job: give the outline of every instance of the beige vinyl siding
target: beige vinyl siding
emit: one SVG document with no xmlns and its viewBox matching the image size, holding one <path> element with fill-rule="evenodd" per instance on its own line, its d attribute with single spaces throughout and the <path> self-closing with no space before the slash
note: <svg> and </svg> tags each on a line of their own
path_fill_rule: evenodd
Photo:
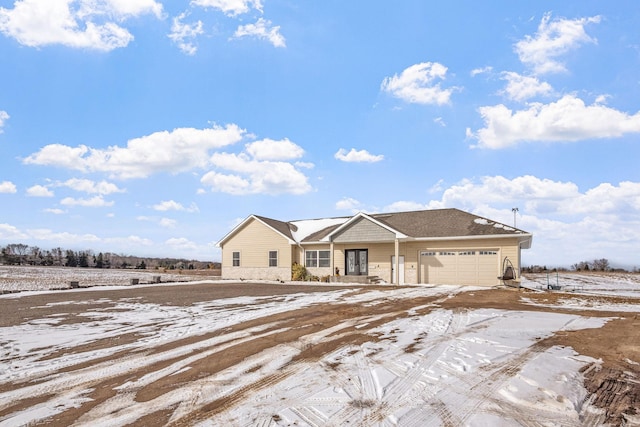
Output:
<svg viewBox="0 0 640 427">
<path fill-rule="evenodd" d="M 280 234 L 256 219 L 252 219 L 227 240 L 222 248 L 222 277 L 226 279 L 254 279 L 277 280 L 291 280 L 291 268 L 294 252 L 288 240 Z M 269 251 L 277 251 L 278 267 L 269 267 Z M 240 267 L 233 267 L 233 252 L 240 252 Z"/>
<path fill-rule="evenodd" d="M 395 237 L 394 233 L 369 220 L 361 218 L 340 233 L 333 237 L 333 241 L 336 243 L 382 241 L 394 241 Z"/>
</svg>

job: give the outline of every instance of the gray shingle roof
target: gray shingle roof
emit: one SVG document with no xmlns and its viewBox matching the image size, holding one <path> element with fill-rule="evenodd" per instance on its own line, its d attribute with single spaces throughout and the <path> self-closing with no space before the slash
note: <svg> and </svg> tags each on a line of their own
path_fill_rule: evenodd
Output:
<svg viewBox="0 0 640 427">
<path fill-rule="evenodd" d="M 327 241 L 327 237 L 356 217 L 369 217 L 383 225 L 406 236 L 410 239 L 425 239 L 479 237 L 502 236 L 509 235 L 526 237 L 530 238 L 531 234 L 498 222 L 456 209 L 438 209 L 436 210 L 427 210 L 404 212 L 369 214 L 358 214 L 353 217 L 346 217 L 324 218 L 312 220 L 300 220 L 285 222 L 262 216 L 255 215 L 251 216 L 266 224 L 293 242 L 308 243 Z M 234 233 L 235 229 L 218 242 L 219 246 Z"/>
<path fill-rule="evenodd" d="M 369 214 L 368 216 L 392 229 L 412 238 L 435 238 L 510 235 L 529 234 L 524 231 L 457 209 L 447 209 L 427 210 L 404 212 Z M 301 242 L 318 242 L 329 235 L 343 224 L 336 224 L 317 231 L 303 238 Z"/>
<path fill-rule="evenodd" d="M 293 231 L 295 231 L 295 225 L 285 222 L 257 215 L 253 215 L 257 218 L 263 222 L 279 232 L 291 240 L 295 240 L 292 234 L 292 228 L 294 228 Z"/>
<path fill-rule="evenodd" d="M 462 237 L 499 235 L 511 234 L 515 235 L 528 233 L 521 230 L 457 209 L 439 209 L 437 210 L 429 210 L 369 215 L 374 219 L 410 237 L 417 238 Z"/>
</svg>

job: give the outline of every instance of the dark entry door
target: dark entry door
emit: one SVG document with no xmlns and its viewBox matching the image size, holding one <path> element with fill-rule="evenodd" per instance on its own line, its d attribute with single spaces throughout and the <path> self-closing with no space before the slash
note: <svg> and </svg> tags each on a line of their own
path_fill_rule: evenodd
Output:
<svg viewBox="0 0 640 427">
<path fill-rule="evenodd" d="M 345 250 L 345 260 L 346 264 L 345 269 L 347 275 L 368 275 L 368 252 L 365 248 L 364 250 Z"/>
</svg>

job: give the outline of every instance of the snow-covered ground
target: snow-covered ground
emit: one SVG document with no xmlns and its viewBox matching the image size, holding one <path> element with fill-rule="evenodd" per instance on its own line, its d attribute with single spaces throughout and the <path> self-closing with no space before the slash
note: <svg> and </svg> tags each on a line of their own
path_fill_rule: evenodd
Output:
<svg viewBox="0 0 640 427">
<path fill-rule="evenodd" d="M 90 401 L 97 385 L 106 378 L 132 377 L 115 386 L 117 393 L 92 408 L 75 421 L 78 426 L 124 426 L 156 411 L 172 410 L 171 421 L 199 412 L 188 424 L 206 426 L 316 426 L 333 425 L 428 426 L 433 425 L 508 426 L 515 425 L 548 426 L 597 425 L 603 412 L 588 404 L 580 368 L 594 360 L 566 347 L 537 348 L 536 342 L 557 332 L 600 327 L 610 319 L 548 312 L 488 309 L 450 310 L 431 304 L 415 307 L 401 314 L 376 310 L 370 315 L 358 315 L 290 342 L 272 345 L 225 370 L 178 383 L 165 393 L 146 400 L 136 398 L 136 393 L 164 378 L 178 378 L 225 349 L 260 338 L 274 337 L 303 324 L 259 323 L 247 329 L 231 329 L 241 323 L 324 304 L 332 304 L 338 310 L 352 304 L 372 308 L 395 301 L 432 297 L 438 302 L 471 288 L 456 286 L 421 286 L 357 292 L 329 287 L 325 292 L 288 294 L 271 297 L 243 297 L 220 299 L 184 306 L 147 303 L 138 298 L 124 299 L 92 298 L 92 289 L 84 290 L 84 299 L 57 303 L 57 305 L 82 304 L 92 307 L 72 323 L 64 322 L 65 311 L 14 326 L 0 328 L 0 384 L 20 385 L 0 394 L 0 413 L 19 400 L 39 397 L 32 406 L 0 415 L 0 426 L 16 426 L 39 422 Z M 292 362 L 301 352 L 339 338 L 354 328 L 375 338 L 356 344 L 347 343 L 313 361 Z M 606 280 L 602 277 L 589 275 L 566 283 L 575 283 L 596 277 L 583 286 L 598 292 L 639 296 L 637 280 Z M 243 396 L 209 417 L 202 411 L 209 403 L 231 396 Z M 105 339 L 114 339 L 113 346 L 78 352 L 69 349 Z M 625 302 L 624 311 L 640 311 L 640 300 Z M 140 338 L 118 345 L 119 336 L 135 334 Z M 171 348 L 167 344 L 193 337 L 191 342 Z M 22 297 L 15 294 L 0 296 L 0 302 Z M 76 364 L 94 362 L 85 368 L 72 369 Z M 220 331 L 217 335 L 197 339 L 213 331 Z M 529 280 L 526 285 L 536 287 L 537 281 Z M 640 420 L 631 420 L 629 425 L 640 425 Z M 145 375 L 132 374 L 146 368 Z M 488 292 L 476 288 L 470 292 Z"/>
<path fill-rule="evenodd" d="M 546 290 L 551 286 L 559 287 L 560 291 L 569 292 L 573 292 L 596 295 L 627 296 L 640 298 L 640 273 L 606 273 L 596 272 L 588 273 L 566 272 L 551 272 L 543 273 L 525 274 L 522 279 L 522 286 L 532 289 Z"/>
<path fill-rule="evenodd" d="M 132 270 L 110 269 L 51 267 L 13 266 L 0 265 L 0 292 L 32 291 L 68 288 L 71 281 L 77 281 L 81 287 L 94 286 L 102 286 L 127 285 L 131 283 L 131 279 L 138 279 L 140 283 L 150 283 L 154 281 L 154 277 L 159 276 L 162 282 L 182 282 L 190 280 L 196 280 L 197 276 L 189 274 L 189 270 L 182 271 L 176 270 Z"/>
</svg>

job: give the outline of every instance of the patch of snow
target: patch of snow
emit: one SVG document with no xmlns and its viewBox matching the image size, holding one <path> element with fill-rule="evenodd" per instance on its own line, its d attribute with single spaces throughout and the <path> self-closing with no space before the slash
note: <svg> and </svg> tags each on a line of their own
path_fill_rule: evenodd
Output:
<svg viewBox="0 0 640 427">
<path fill-rule="evenodd" d="M 297 230 L 292 232 L 295 241 L 300 242 L 312 234 L 331 226 L 340 225 L 346 222 L 351 217 L 338 217 L 336 218 L 328 218 L 305 220 L 294 221 L 290 222 L 297 227 Z"/>
</svg>

